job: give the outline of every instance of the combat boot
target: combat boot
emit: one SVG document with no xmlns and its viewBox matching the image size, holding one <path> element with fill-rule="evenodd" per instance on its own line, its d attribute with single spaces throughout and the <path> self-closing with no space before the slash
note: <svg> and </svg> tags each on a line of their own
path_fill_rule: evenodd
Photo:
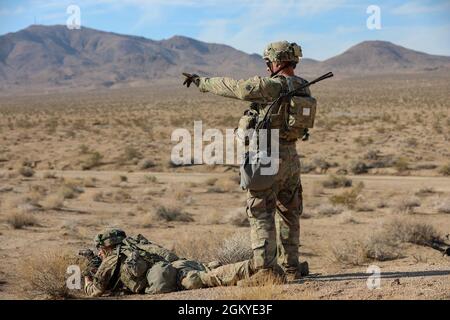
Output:
<svg viewBox="0 0 450 320">
<path fill-rule="evenodd" d="M 269 284 L 282 284 L 286 283 L 286 279 L 284 275 L 281 275 L 275 272 L 271 269 L 261 269 L 251 276 L 249 278 L 243 279 L 237 282 L 237 286 L 242 287 L 248 287 L 263 286 Z"/>
<path fill-rule="evenodd" d="M 301 279 L 301 278 L 309 275 L 309 265 L 307 261 L 306 261 L 299 263 L 299 267 L 294 270 L 286 270 L 286 272 L 285 273 L 287 282 L 290 282 L 295 281 Z"/>
</svg>

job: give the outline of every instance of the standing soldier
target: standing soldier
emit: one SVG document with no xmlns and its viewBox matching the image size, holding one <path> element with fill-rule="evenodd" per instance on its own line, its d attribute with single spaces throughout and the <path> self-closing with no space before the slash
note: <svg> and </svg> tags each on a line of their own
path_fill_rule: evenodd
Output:
<svg viewBox="0 0 450 320">
<path fill-rule="evenodd" d="M 279 129 L 279 169 L 275 176 L 271 186 L 262 190 L 249 188 L 247 198 L 247 212 L 251 227 L 251 238 L 253 253 L 252 267 L 256 273 L 251 277 L 257 282 L 259 278 L 264 277 L 268 274 L 284 274 L 286 281 L 295 280 L 309 272 L 307 262 L 299 263 L 299 235 L 300 231 L 299 220 L 303 208 L 302 203 L 302 187 L 300 177 L 300 163 L 296 148 L 296 141 L 301 138 L 307 139 L 307 130 L 301 126 L 292 126 L 290 107 L 291 100 L 282 100 L 278 109 L 283 117 L 281 121 L 273 121 L 271 129 Z M 254 122 L 258 123 L 266 114 L 269 105 L 283 94 L 298 88 L 308 82 L 295 75 L 294 71 L 302 56 L 301 48 L 297 44 L 283 41 L 269 44 L 264 52 L 263 57 L 267 64 L 267 71 L 271 73 L 271 77 L 256 77 L 246 80 L 237 80 L 220 77 L 210 78 L 200 77 L 194 74 L 184 74 L 186 78 L 184 83 L 188 88 L 192 82 L 203 92 L 210 92 L 217 95 L 253 102 L 249 110 L 245 112 L 245 117 L 254 113 L 256 118 Z M 315 110 L 316 101 L 311 95 L 309 88 L 299 89 L 299 95 L 303 101 Z M 244 119 L 240 123 L 250 123 Z"/>
</svg>

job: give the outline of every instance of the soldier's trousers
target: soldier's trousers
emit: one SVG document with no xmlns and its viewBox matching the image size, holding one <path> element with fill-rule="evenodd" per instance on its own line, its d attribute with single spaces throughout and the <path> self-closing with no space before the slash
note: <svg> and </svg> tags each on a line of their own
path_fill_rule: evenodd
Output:
<svg viewBox="0 0 450 320">
<path fill-rule="evenodd" d="M 226 265 L 211 269 L 207 266 L 194 261 L 177 261 L 171 264 L 179 270 L 180 274 L 180 287 L 187 290 L 209 287 L 226 286 L 231 286 L 236 285 L 238 281 L 250 277 L 255 272 L 252 259 L 240 262 Z"/>
<path fill-rule="evenodd" d="M 261 191 L 249 190 L 247 198 L 247 214 L 250 222 L 251 232 L 251 241 L 253 252 L 253 262 L 255 269 L 274 268 L 280 265 L 285 271 L 296 270 L 298 266 L 299 231 L 300 233 L 299 219 L 302 212 L 302 189 L 300 177 L 300 161 L 294 144 L 284 145 L 280 143 L 279 154 L 280 162 L 278 171 L 273 186 L 269 189 Z"/>
</svg>

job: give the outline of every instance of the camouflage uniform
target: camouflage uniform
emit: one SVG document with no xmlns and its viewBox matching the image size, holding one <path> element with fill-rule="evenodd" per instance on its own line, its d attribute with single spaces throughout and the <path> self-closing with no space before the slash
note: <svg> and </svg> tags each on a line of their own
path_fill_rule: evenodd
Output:
<svg viewBox="0 0 450 320">
<path fill-rule="evenodd" d="M 302 212 L 302 187 L 300 177 L 300 163 L 295 144 L 296 140 L 302 136 L 292 136 L 280 128 L 280 162 L 279 169 L 272 187 L 262 191 L 248 190 L 247 203 L 247 212 L 251 227 L 251 238 L 253 253 L 253 267 L 257 270 L 281 266 L 285 272 L 294 272 L 298 270 L 299 263 L 298 258 L 299 236 L 299 218 Z M 208 92 L 225 97 L 238 99 L 258 103 L 259 114 L 264 114 L 268 104 L 278 98 L 282 92 L 288 91 L 286 78 L 281 76 L 273 77 L 256 77 L 246 80 L 237 81 L 233 79 L 221 77 L 209 78 L 198 77 L 197 84 L 201 92 Z M 272 61 L 289 61 L 298 62 L 301 55 L 301 51 L 285 53 L 291 48 L 291 44 L 284 42 L 270 44 L 264 55 L 265 59 Z M 289 77 L 295 89 L 307 81 L 299 77 Z M 309 89 L 304 89 L 303 95 L 312 98 Z"/>
<path fill-rule="evenodd" d="M 136 293 L 146 293 L 150 294 L 163 293 L 179 290 L 187 290 L 226 285 L 233 285 L 243 278 L 248 277 L 252 274 L 251 262 L 247 261 L 241 262 L 234 264 L 212 268 L 212 264 L 206 265 L 196 261 L 181 259 L 174 253 L 156 244 L 152 243 L 145 239 L 145 242 L 137 240 L 133 238 L 125 238 L 121 237 L 114 243 L 108 244 L 116 247 L 110 251 L 102 262 L 91 282 L 85 284 L 84 291 L 88 296 L 97 297 L 107 292 L 116 292 L 121 290 L 135 292 L 134 283 L 129 284 L 129 280 L 123 267 L 126 262 L 127 255 L 125 253 L 125 249 L 121 246 L 131 242 L 137 243 L 139 247 L 156 257 L 159 261 L 152 265 L 148 271 L 141 278 L 135 281 L 144 283 L 144 285 L 138 289 Z M 111 233 L 110 230 L 102 234 Z M 114 233 L 118 229 L 113 229 Z"/>
</svg>

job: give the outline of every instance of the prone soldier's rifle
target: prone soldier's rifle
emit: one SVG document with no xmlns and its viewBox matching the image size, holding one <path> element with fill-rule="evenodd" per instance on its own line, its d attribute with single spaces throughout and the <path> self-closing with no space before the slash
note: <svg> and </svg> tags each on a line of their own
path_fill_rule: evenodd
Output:
<svg viewBox="0 0 450 320">
<path fill-rule="evenodd" d="M 85 270 L 84 270 L 82 274 L 83 276 L 87 276 L 91 278 L 94 276 L 100 266 L 102 262 L 102 259 L 96 254 L 95 254 L 93 250 L 89 249 L 81 249 L 78 254 L 83 257 L 87 259 L 88 263 Z"/>
</svg>

